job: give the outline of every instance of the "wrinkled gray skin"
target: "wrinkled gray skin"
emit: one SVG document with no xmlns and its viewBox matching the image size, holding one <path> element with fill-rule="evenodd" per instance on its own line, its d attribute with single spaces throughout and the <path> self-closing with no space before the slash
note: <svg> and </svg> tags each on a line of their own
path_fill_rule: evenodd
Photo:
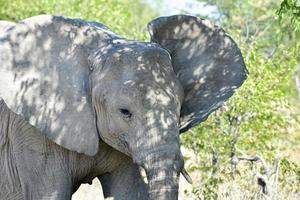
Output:
<svg viewBox="0 0 300 200">
<path fill-rule="evenodd" d="M 27 19 L 17 24 L 0 22 L 0 95 L 3 99 L 0 103 L 0 199 L 70 199 L 72 194 L 82 183 L 89 182 L 96 176 L 100 179 L 106 197 L 113 197 L 117 200 L 136 199 L 165 200 L 178 199 L 178 179 L 184 165 L 179 143 L 179 133 L 184 132 L 203 121 L 233 94 L 234 90 L 240 86 L 248 75 L 241 53 L 234 41 L 222 30 L 206 21 L 190 16 L 181 15 L 159 18 L 149 23 L 148 27 L 151 37 L 151 43 L 126 40 L 115 34 L 102 24 L 73 19 L 43 15 Z M 142 167 L 146 172 L 148 184 L 144 183 L 139 171 Z"/>
</svg>

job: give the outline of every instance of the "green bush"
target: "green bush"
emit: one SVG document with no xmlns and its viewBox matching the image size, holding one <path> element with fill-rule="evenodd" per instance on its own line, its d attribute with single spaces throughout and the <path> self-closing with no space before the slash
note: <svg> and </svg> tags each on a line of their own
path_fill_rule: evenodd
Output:
<svg viewBox="0 0 300 200">
<path fill-rule="evenodd" d="M 199 180 L 195 180 L 194 188 L 191 195 L 196 199 L 257 199 L 266 197 L 259 190 L 257 179 L 253 172 L 265 174 L 264 169 L 260 162 L 238 162 L 238 165 L 234 165 L 237 158 L 247 155 L 259 155 L 266 160 L 267 165 L 271 165 L 274 160 L 279 160 L 277 171 L 270 180 L 275 184 L 272 197 L 277 194 L 276 199 L 284 198 L 289 199 L 300 194 L 300 163 L 295 162 L 288 155 L 295 154 L 291 135 L 300 134 L 295 131 L 299 129 L 299 102 L 294 84 L 294 76 L 299 60 L 300 45 L 298 41 L 297 29 L 292 26 L 290 20 L 297 24 L 293 9 L 289 9 L 284 3 L 296 2 L 284 0 L 281 6 L 279 1 L 265 0 L 249 1 L 237 0 L 208 0 L 209 3 L 216 4 L 223 15 L 216 23 L 220 23 L 233 37 L 240 46 L 250 73 L 244 84 L 228 102 L 220 109 L 209 117 L 208 120 L 182 136 L 183 145 L 193 150 L 197 158 L 187 169 L 194 174 L 200 174 Z M 12 1 L 0 0 L 0 20 L 18 21 L 34 15 L 45 14 L 60 15 L 88 20 L 101 22 L 120 35 L 129 39 L 149 40 L 146 28 L 146 24 L 158 15 L 141 0 L 91 0 L 87 1 L 73 0 L 42 0 L 38 1 L 16 0 Z M 276 11 L 279 15 L 281 20 L 279 20 Z"/>
<path fill-rule="evenodd" d="M 61 1 L 57 0 L 42 0 L 38 1 L 18 0 L 9 1 L 5 0 L 0 0 L 0 20 L 18 21 L 33 16 L 43 14 L 60 15 L 73 18 L 81 18 L 87 20 L 100 22 L 106 25 L 115 32 L 129 39 L 138 39 L 145 40 L 149 37 L 146 31 L 146 24 L 153 19 L 157 14 L 156 12 L 152 10 L 140 0 L 65 0 Z"/>
<path fill-rule="evenodd" d="M 288 149 L 290 135 L 297 134 L 296 130 L 299 130 L 299 105 L 294 80 L 295 71 L 299 61 L 300 43 L 297 42 L 297 35 L 290 25 L 290 21 L 279 21 L 276 12 L 281 4 L 270 0 L 246 1 L 225 1 L 213 0 L 209 3 L 216 3 L 224 15 L 220 22 L 238 43 L 242 51 L 249 72 L 249 76 L 243 85 L 227 103 L 204 122 L 182 137 L 183 145 L 193 150 L 200 161 L 190 166 L 190 172 L 201 173 L 201 181 L 194 185 L 194 197 L 200 199 L 262 199 L 267 197 L 259 190 L 258 173 L 264 174 L 265 167 L 258 161 L 247 164 L 241 161 L 235 166 L 233 162 L 240 157 L 260 155 L 268 165 L 275 165 L 272 161 L 279 160 L 278 172 L 268 178 L 270 185 L 274 186 L 272 192 L 268 197 L 273 199 L 292 198 L 292 195 L 300 196 L 300 182 L 297 178 L 300 168 L 299 164 L 285 164 L 293 162 L 285 155 Z M 290 178 L 294 180 L 292 185 L 288 185 Z M 287 171 L 294 172 L 287 175 Z"/>
</svg>

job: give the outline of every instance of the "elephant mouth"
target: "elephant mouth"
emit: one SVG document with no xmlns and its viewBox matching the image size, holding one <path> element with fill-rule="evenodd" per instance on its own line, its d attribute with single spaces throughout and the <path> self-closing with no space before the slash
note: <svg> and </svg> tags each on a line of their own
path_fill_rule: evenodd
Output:
<svg viewBox="0 0 300 200">
<path fill-rule="evenodd" d="M 149 163 L 143 165 L 139 165 L 140 174 L 143 178 L 144 182 L 148 185 L 149 199 L 152 200 L 178 199 L 179 183 L 179 175 L 181 174 L 186 179 L 188 183 L 192 184 L 192 180 L 190 176 L 183 166 L 181 160 L 171 162 L 170 160 L 166 159 L 159 159 L 161 160 L 156 160 Z"/>
<path fill-rule="evenodd" d="M 183 168 L 181 172 L 182 175 L 188 183 L 192 185 L 193 183 L 193 181 L 191 177 L 188 172 L 187 172 L 185 168 Z M 139 167 L 139 171 L 141 176 L 142 176 L 145 183 L 148 184 L 148 181 L 146 172 L 144 168 L 140 166 Z"/>
</svg>

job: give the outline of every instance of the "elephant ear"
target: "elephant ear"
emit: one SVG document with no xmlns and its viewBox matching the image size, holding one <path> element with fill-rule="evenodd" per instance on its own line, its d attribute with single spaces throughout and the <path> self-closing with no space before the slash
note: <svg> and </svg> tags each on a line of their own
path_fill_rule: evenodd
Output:
<svg viewBox="0 0 300 200">
<path fill-rule="evenodd" d="M 105 42 L 110 38 L 108 31 L 102 28 L 100 24 L 85 22 L 81 20 L 76 20 L 44 15 L 31 18 L 25 20 L 16 25 L 14 29 L 0 36 L 0 95 L 14 112 L 23 116 L 30 124 L 34 126 L 42 133 L 59 145 L 68 149 L 74 151 L 88 155 L 94 155 L 98 152 L 99 144 L 99 135 L 96 128 L 95 115 L 92 107 L 90 98 L 89 77 L 90 73 L 88 57 L 102 45 L 105 46 Z"/>
<path fill-rule="evenodd" d="M 15 27 L 15 23 L 6 21 L 1 21 L 0 19 L 0 32 L 3 32 L 13 27 L 14 25 Z"/>
<path fill-rule="evenodd" d="M 180 123 L 180 132 L 184 132 L 203 121 L 225 101 L 234 94 L 234 90 L 241 86 L 246 78 L 248 73 L 240 51 L 236 43 L 221 29 L 207 21 L 192 16 L 182 15 L 174 15 L 176 16 L 162 17 L 158 18 L 149 23 L 148 27 L 151 37 L 151 41 L 158 44 L 170 53 L 174 70 L 183 87 L 185 95 L 181 110 Z"/>
</svg>

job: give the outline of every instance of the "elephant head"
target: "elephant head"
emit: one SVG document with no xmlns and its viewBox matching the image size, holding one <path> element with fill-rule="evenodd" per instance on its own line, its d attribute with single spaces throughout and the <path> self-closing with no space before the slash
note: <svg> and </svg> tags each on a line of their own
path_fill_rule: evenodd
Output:
<svg viewBox="0 0 300 200">
<path fill-rule="evenodd" d="M 134 162 L 145 169 L 148 180 L 150 199 L 178 199 L 178 177 L 183 168 L 183 159 L 180 151 L 179 134 L 188 130 L 206 119 L 209 114 L 221 106 L 246 79 L 247 71 L 240 51 L 235 42 L 221 29 L 212 25 L 208 21 L 184 15 L 157 18 L 149 23 L 148 27 L 151 37 L 151 42 L 129 41 L 118 36 L 101 24 L 55 17 L 43 16 L 43 20 L 36 17 L 23 22 L 2 38 L 0 59 L 6 61 L 1 73 L 6 73 L 3 83 L 10 82 L 18 92 L 11 95 L 11 88 L 1 85 L 0 94 L 16 112 L 23 114 L 25 118 L 58 144 L 68 149 L 92 156 L 101 150 L 99 139 L 131 157 Z M 20 37 L 17 47 L 15 40 Z M 4 52 L 14 52 L 13 56 Z M 12 70 L 14 74 L 8 75 Z"/>
</svg>

